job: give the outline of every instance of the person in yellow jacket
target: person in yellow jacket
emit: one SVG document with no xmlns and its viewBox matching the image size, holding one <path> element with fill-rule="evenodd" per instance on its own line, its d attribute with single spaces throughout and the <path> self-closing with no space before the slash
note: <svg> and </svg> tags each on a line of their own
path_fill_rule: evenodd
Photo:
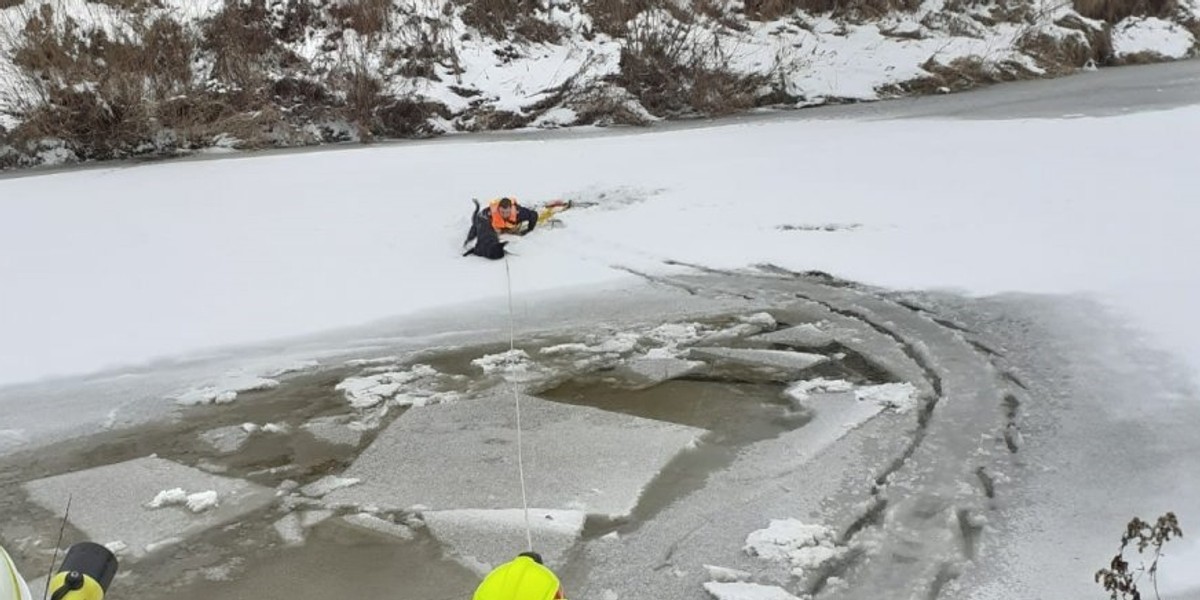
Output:
<svg viewBox="0 0 1200 600">
<path fill-rule="evenodd" d="M 497 567 L 488 574 L 476 589 L 473 600 L 565 600 L 559 580 L 551 570 L 543 565 L 541 556 L 535 552 L 525 552 L 520 554 L 513 560 Z"/>
</svg>

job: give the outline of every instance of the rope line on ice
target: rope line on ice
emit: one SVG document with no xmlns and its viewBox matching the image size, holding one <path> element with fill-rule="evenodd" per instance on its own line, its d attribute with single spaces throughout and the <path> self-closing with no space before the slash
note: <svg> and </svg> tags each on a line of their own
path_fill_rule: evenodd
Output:
<svg viewBox="0 0 1200 600">
<path fill-rule="evenodd" d="M 505 380 L 514 402 L 516 417 L 516 431 L 517 461 L 524 520 L 525 533 L 528 550 L 532 552 L 533 547 L 526 487 L 525 476 L 523 467 L 522 430 L 520 397 L 507 376 Z M 511 274 L 508 257 L 504 258 L 507 289 L 509 332 L 510 343 L 509 354 L 510 358 L 515 351 L 515 332 Z"/>
</svg>

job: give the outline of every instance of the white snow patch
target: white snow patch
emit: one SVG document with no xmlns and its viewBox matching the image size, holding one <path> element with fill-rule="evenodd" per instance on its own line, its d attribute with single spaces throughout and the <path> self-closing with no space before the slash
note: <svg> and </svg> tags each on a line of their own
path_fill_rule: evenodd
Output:
<svg viewBox="0 0 1200 600">
<path fill-rule="evenodd" d="M 1190 54 L 1196 42 L 1194 35 L 1181 25 L 1155 17 L 1129 17 L 1112 27 L 1112 42 L 1114 54 L 1119 57 L 1146 52 L 1154 53 L 1166 58 L 1177 59 L 1184 58 Z"/>
<path fill-rule="evenodd" d="M 749 315 L 739 317 L 738 320 L 742 323 L 759 327 L 763 329 L 773 329 L 777 326 L 777 322 L 771 314 L 764 312 L 760 312 Z"/>
<path fill-rule="evenodd" d="M 193 513 L 200 513 L 219 506 L 218 493 L 212 490 L 188 494 L 183 488 L 172 488 L 158 493 L 146 506 L 151 509 L 158 509 L 170 506 L 184 506 Z"/>
<path fill-rule="evenodd" d="M 787 387 L 784 393 L 798 403 L 803 403 L 809 400 L 813 394 L 848 392 L 855 389 L 855 384 L 844 380 L 833 380 L 822 378 L 816 378 L 796 382 Z"/>
<path fill-rule="evenodd" d="M 745 582 L 705 582 L 704 587 L 709 594 L 718 600 L 802 600 L 779 587 Z"/>
<path fill-rule="evenodd" d="M 206 511 L 219 506 L 219 498 L 218 494 L 214 489 L 209 491 L 199 492 L 188 495 L 186 501 L 186 507 L 194 513 L 198 513 Z"/>
<path fill-rule="evenodd" d="M 148 504 L 148 508 L 157 509 L 166 506 L 183 505 L 187 500 L 188 494 L 183 488 L 174 488 L 169 490 L 164 490 L 158 493 L 152 501 Z"/>
<path fill-rule="evenodd" d="M 844 555 L 849 549 L 836 543 L 837 537 L 833 530 L 824 526 L 807 524 L 795 519 L 773 519 L 767 528 L 752 532 L 747 538 L 744 549 L 748 554 L 773 561 L 789 563 L 795 576 L 803 576 L 805 571 L 818 568 L 823 564 Z"/>
<path fill-rule="evenodd" d="M 856 397 L 861 401 L 872 401 L 901 413 L 905 413 L 911 410 L 916 406 L 919 395 L 917 388 L 910 383 L 904 382 L 900 383 L 890 383 L 863 387 L 855 390 Z"/>
</svg>

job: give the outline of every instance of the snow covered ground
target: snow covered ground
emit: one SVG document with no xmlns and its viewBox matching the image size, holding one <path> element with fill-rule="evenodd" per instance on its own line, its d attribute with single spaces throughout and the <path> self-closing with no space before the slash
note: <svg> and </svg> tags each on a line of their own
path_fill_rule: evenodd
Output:
<svg viewBox="0 0 1200 600">
<path fill-rule="evenodd" d="M 1200 105 L 1102 118 L 979 120 L 762 120 L 650 133 L 534 139 L 507 138 L 100 169 L 0 180 L 0 385 L 0 410 L 18 417 L 0 421 L 0 448 L 39 436 L 26 404 L 64 386 L 111 386 L 153 378 L 157 370 L 186 369 L 186 385 L 157 399 L 168 409 L 200 402 L 238 402 L 238 390 L 270 389 L 282 371 L 309 369 L 338 350 L 327 343 L 237 357 L 238 373 L 210 373 L 188 361 L 229 354 L 212 348 L 363 326 L 340 335 L 346 350 L 368 354 L 388 349 L 382 333 L 407 320 L 426 320 L 422 335 L 482 331 L 493 342 L 505 335 L 506 272 L 510 273 L 521 327 L 573 311 L 631 311 L 614 291 L 648 278 L 682 277 L 694 268 L 739 269 L 766 262 L 795 271 L 817 269 L 886 289 L 945 289 L 976 297 L 1010 292 L 1085 295 L 1108 307 L 1122 334 L 1066 327 L 1079 345 L 1095 343 L 1096 363 L 1072 367 L 1068 379 L 1092 382 L 1098 395 L 1138 399 L 1141 410 L 1178 403 L 1194 407 L 1200 374 L 1200 272 L 1195 267 L 1200 207 L 1190 197 L 1200 180 L 1188 145 L 1200 135 Z M 597 203 L 565 213 L 563 228 L 550 228 L 514 242 L 508 265 L 459 256 L 471 199 L 509 193 L 529 203 L 563 196 Z M 1184 364 L 1184 383 L 1142 386 L 1157 375 L 1127 349 L 1163 349 L 1168 360 Z M 1183 566 L 1199 547 L 1184 538 L 1166 591 L 1191 593 L 1200 585 Z M 721 571 L 709 589 L 735 597 L 784 597 Z M 813 553 L 840 554 L 820 536 L 789 550 L 779 569 L 810 566 Z M 379 385 L 411 380 L 387 358 L 356 383 Z M 131 398 L 109 391 L 72 419 L 102 418 Z M 539 296 L 601 289 L 588 306 L 550 306 Z M 628 351 L 628 337 L 556 347 Z M 807 515 L 770 513 L 739 535 L 771 527 L 771 519 L 807 519 Z M 385 395 L 379 388 L 346 385 L 347 401 Z M 1047 339 L 1024 353 L 1048 361 L 1055 357 L 1055 339 Z M 974 367 L 946 359 L 944 370 L 968 381 Z M 53 377 L 105 371 L 82 382 L 54 382 Z M 881 313 L 890 326 L 921 327 Z M 1179 490 L 1195 489 L 1194 480 L 1183 475 Z M 952 426 L 928 433 L 954 438 Z M 802 434 L 779 443 L 804 445 Z M 747 487 L 727 478 L 712 484 Z M 895 388 L 872 400 L 887 401 Z"/>
</svg>

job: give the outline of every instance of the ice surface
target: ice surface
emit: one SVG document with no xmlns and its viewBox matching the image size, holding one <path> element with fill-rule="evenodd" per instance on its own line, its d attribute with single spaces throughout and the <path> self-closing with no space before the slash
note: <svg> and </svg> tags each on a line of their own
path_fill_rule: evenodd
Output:
<svg viewBox="0 0 1200 600">
<path fill-rule="evenodd" d="M 251 433 L 243 426 L 228 426 L 210 430 L 199 435 L 200 439 L 219 453 L 226 454 L 238 451 L 249 441 Z"/>
<path fill-rule="evenodd" d="M 779 587 L 743 582 L 709 582 L 704 584 L 704 588 L 709 594 L 718 600 L 802 600 Z"/>
<path fill-rule="evenodd" d="M 911 383 L 894 383 L 866 386 L 855 390 L 855 395 L 859 400 L 875 402 L 883 406 L 894 409 L 898 412 L 907 412 L 916 406 L 918 399 L 918 391 Z"/>
<path fill-rule="evenodd" d="M 466 200 L 481 187 L 520 188 L 543 198 L 595 179 L 595 173 L 623 173 L 623 182 L 650 182 L 665 190 L 651 201 L 603 211 L 570 213 L 571 228 L 521 238 L 521 259 L 512 261 L 516 295 L 633 279 L 612 264 L 661 274 L 664 256 L 717 268 L 741 268 L 763 261 L 798 270 L 814 268 L 892 288 L 954 287 L 982 294 L 1008 291 L 1101 293 L 1200 361 L 1200 330 L 1179 325 L 1196 305 L 1200 283 L 1187 264 L 1162 260 L 1194 254 L 1177 248 L 1200 209 L 1181 195 L 1193 181 L 1186 155 L 1171 154 L 1165 166 L 1135 155 L 1126 164 L 1131 173 L 1162 172 L 1170 178 L 1127 177 L 1097 191 L 1088 227 L 1079 226 L 1084 195 L 1066 191 L 1096 188 L 1093 165 L 1129 147 L 1165 147 L 1196 138 L 1200 111 L 1192 107 L 1101 119 L 988 121 L 781 121 L 662 132 L 642 136 L 503 142 L 503 153 L 492 142 L 452 144 L 433 152 L 405 145 L 373 147 L 349 154 L 315 153 L 232 161 L 159 164 L 137 169 L 88 171 L 2 180 L 0 196 L 19 199 L 0 208 L 0 255 L 25 259 L 0 268 L 0 281 L 12 282 L 0 335 L 14 350 L 0 357 L 0 382 L 20 382 L 58 373 L 76 373 L 214 346 L 283 337 L 442 307 L 451 299 L 502 300 L 506 290 L 503 269 L 463 259 L 444 245 L 465 227 Z M 695 173 L 722 173 L 729 157 L 760 153 L 806 164 L 808 198 L 838 197 L 837 203 L 803 202 L 777 192 L 796 183 L 771 160 L 748 164 L 743 175 L 718 185 Z M 444 173 L 448 164 L 494 164 L 503 182 L 456 176 L 448 189 L 444 177 L 389 179 L 381 166 L 403 164 L 413 173 Z M 354 166 L 371 173 L 350 212 L 320 192 L 322 185 Z M 934 51 L 929 40 L 893 40 L 870 28 L 854 28 L 856 40 L 902 47 L 913 76 Z M 775 230 L 776 225 L 797 220 L 864 223 L 862 229 L 836 237 Z M 417 209 L 428 210 L 434 226 L 396 238 L 390 225 Z M 851 159 L 878 171 L 879 177 L 847 190 L 843 167 Z M 362 266 L 355 294 L 333 291 L 322 283 L 344 276 L 346 263 Z M 61 304 L 84 279 L 97 291 L 95 302 L 69 308 Z M 931 160 L 948 179 L 917 178 L 898 196 L 893 183 L 928 169 Z M 407 256 L 430 252 L 402 278 L 394 277 L 396 249 Z M 257 236 L 253 225 L 286 211 L 294 216 L 268 236 Z M 1054 186 L 1030 186 L 1041 177 L 1032 169 L 1053 161 L 1058 167 Z M 1150 227 L 1128 229 L 1129 198 L 1135 198 Z M 999 181 L 987 167 L 1018 155 L 1012 176 Z M 848 52 L 833 62 L 888 61 L 872 52 Z M 1137 233 L 1137 242 L 1116 249 L 1109 243 L 1113 232 Z M 982 180 L 995 183 L 966 202 L 952 190 L 970 189 Z M 236 202 L 238 192 L 262 193 L 264 201 L 251 206 Z M 817 87 L 847 80 L 837 69 L 805 77 L 832 77 Z M 214 311 L 209 300 L 237 295 L 239 301 Z M 899 155 L 876 141 L 893 138 L 909 151 Z M 70 244 L 57 245 L 44 231 L 69 232 Z M 310 244 L 317 235 L 331 235 L 328 249 Z M 730 210 L 746 198 L 753 198 L 753 210 Z M 524 168 L 542 165 L 533 185 Z M 568 159 L 581 153 L 593 158 L 588 166 Z M 653 158 L 670 155 L 681 159 L 667 165 Z M 35 280 L 35 273 L 56 273 L 50 281 Z M 217 199 L 196 210 L 196 198 Z M 948 247 L 962 260 L 943 260 Z M 814 143 L 797 148 L 800 136 Z M 663 221 L 679 225 L 664 233 Z"/>
<path fill-rule="evenodd" d="M 805 404 L 814 394 L 844 392 L 852 391 L 856 387 L 853 383 L 842 380 L 831 380 L 823 378 L 814 378 L 816 379 L 798 381 L 788 386 L 783 393 L 793 399 L 796 403 Z"/>
<path fill-rule="evenodd" d="M 322 417 L 310 421 L 302 426 L 303 430 L 309 433 L 319 440 L 323 442 L 337 446 L 357 446 L 361 441 L 363 432 L 357 429 L 351 428 L 342 417 Z"/>
<path fill-rule="evenodd" d="M 921 366 L 914 361 L 896 339 L 863 323 L 860 319 L 836 313 L 815 302 L 803 301 L 788 307 L 786 312 L 797 318 L 812 319 L 813 322 L 766 334 L 755 336 L 752 340 L 793 345 L 804 348 L 824 346 L 831 342 L 835 342 L 858 354 L 898 379 L 916 385 L 921 395 L 932 396 L 933 391 Z"/>
<path fill-rule="evenodd" d="M 490 396 L 408 412 L 395 420 L 360 456 L 343 475 L 363 480 L 362 485 L 333 492 L 324 499 L 331 504 L 368 504 L 391 509 L 405 509 L 419 505 L 431 510 L 511 508 L 522 505 L 517 483 L 515 410 L 512 395 L 498 392 Z M 520 395 L 526 480 L 530 505 L 551 509 L 583 510 L 590 514 L 621 516 L 631 513 L 643 489 L 673 457 L 693 443 L 704 430 L 582 407 L 561 404 Z M 459 483 L 464 473 L 473 473 L 470 486 Z"/>
<path fill-rule="evenodd" d="M 217 404 L 224 404 L 234 401 L 240 392 L 268 390 L 276 388 L 281 384 L 276 380 L 238 374 L 224 376 L 218 385 L 191 389 L 179 394 L 175 398 L 176 402 L 182 405 Z"/>
<path fill-rule="evenodd" d="M 705 564 L 704 567 L 710 579 L 717 582 L 729 582 L 746 581 L 751 578 L 751 574 L 745 571 L 712 565 Z"/>
<path fill-rule="evenodd" d="M 758 341 L 786 344 L 803 348 L 818 348 L 826 346 L 836 341 L 834 335 L 817 325 L 810 323 L 803 324 L 755 336 L 751 339 Z"/>
<path fill-rule="evenodd" d="M 517 349 L 488 355 L 472 360 L 471 364 L 481 369 L 485 375 L 501 375 L 511 381 L 521 382 L 530 381 L 538 377 L 538 367 L 524 350 Z"/>
<path fill-rule="evenodd" d="M 300 523 L 302 527 L 307 528 L 313 527 L 327 520 L 333 516 L 333 511 L 327 510 L 309 510 L 300 513 Z"/>
<path fill-rule="evenodd" d="M 686 360 L 674 358 L 656 358 L 644 356 L 630 358 L 618 368 L 617 372 L 627 374 L 632 380 L 633 386 L 640 389 L 650 387 L 671 379 L 685 376 L 695 372 L 704 366 L 704 362 Z"/>
<path fill-rule="evenodd" d="M 341 477 L 334 475 L 328 475 L 313 483 L 304 486 L 300 488 L 300 492 L 306 496 L 315 497 L 322 497 L 336 490 L 358 485 L 361 480 L 351 477 Z"/>
<path fill-rule="evenodd" d="M 620 332 L 595 343 L 588 344 L 582 343 L 568 343 L 545 347 L 539 350 L 539 354 L 550 356 L 575 353 L 590 354 L 625 354 L 631 352 L 638 346 L 639 337 L 636 333 Z"/>
<path fill-rule="evenodd" d="M 413 539 L 415 535 L 412 529 L 406 525 L 396 523 L 368 513 L 356 513 L 342 517 L 343 521 L 355 527 L 393 538 L 406 541 Z"/>
<path fill-rule="evenodd" d="M 300 516 L 295 513 L 289 513 L 274 523 L 274 528 L 285 545 L 292 546 L 300 545 L 304 543 L 306 537 Z"/>
<path fill-rule="evenodd" d="M 70 523 L 92 540 L 102 544 L 119 540 L 127 544 L 133 557 L 140 557 L 157 547 L 163 547 L 241 518 L 272 503 L 275 490 L 244 481 L 213 475 L 160 458 L 143 458 L 28 482 L 24 486 L 33 501 L 51 512 L 60 513 L 68 495 L 75 494 L 70 513 Z M 182 506 L 168 506 L 154 510 L 147 506 L 161 491 L 175 490 L 203 490 L 208 493 L 182 497 L 185 504 L 195 497 L 194 507 L 205 509 L 197 514 Z M 219 497 L 219 505 L 211 508 L 205 505 Z M 80 502 L 79 496 L 86 489 L 87 499 Z M 170 492 L 171 500 L 178 500 L 179 493 Z"/>
<path fill-rule="evenodd" d="M 768 367 L 783 370 L 793 374 L 798 374 L 814 366 L 829 361 L 828 357 L 818 354 L 773 350 L 722 348 L 692 348 L 689 353 L 690 358 L 709 360 L 726 360 L 753 366 Z"/>
<path fill-rule="evenodd" d="M 470 568 L 482 568 L 481 575 L 492 568 L 515 557 L 518 553 L 526 550 L 524 510 L 518 509 L 429 511 L 422 514 L 431 534 L 442 543 L 448 554 L 455 557 Z M 541 554 L 546 564 L 552 568 L 563 564 L 567 553 L 579 539 L 586 519 L 585 513 L 578 511 L 531 509 L 529 516 L 534 549 Z"/>
</svg>

